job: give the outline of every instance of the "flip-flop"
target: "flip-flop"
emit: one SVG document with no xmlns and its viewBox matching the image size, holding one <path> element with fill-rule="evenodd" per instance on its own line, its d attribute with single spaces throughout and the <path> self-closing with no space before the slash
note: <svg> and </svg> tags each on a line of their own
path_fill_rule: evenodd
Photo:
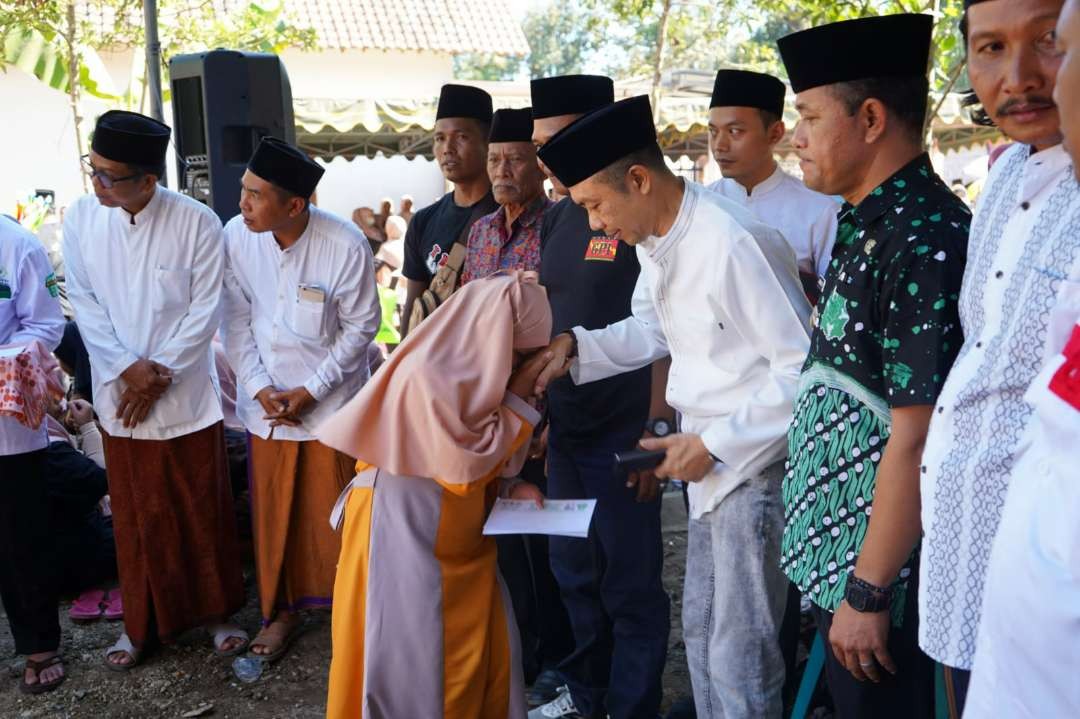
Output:
<svg viewBox="0 0 1080 719">
<path fill-rule="evenodd" d="M 36 661 L 28 658 L 26 661 L 26 668 L 33 670 L 38 678 L 38 682 L 31 684 L 27 684 L 25 678 L 25 671 L 20 683 L 20 690 L 26 694 L 37 695 L 52 691 L 61 685 L 67 678 L 66 672 L 58 678 L 50 682 L 42 682 L 40 679 L 40 673 L 47 668 L 59 664 L 63 665 L 63 658 L 58 654 L 43 661 Z"/>
<path fill-rule="evenodd" d="M 134 647 L 126 633 L 123 633 L 112 647 L 106 650 L 103 662 L 106 668 L 112 671 L 120 673 L 125 673 L 131 670 L 141 662 L 142 658 L 142 652 Z M 109 656 L 121 652 L 125 652 L 131 657 L 132 661 L 127 664 L 117 664 L 109 661 Z"/>
<path fill-rule="evenodd" d="M 123 618 L 124 614 L 122 596 L 119 589 L 113 589 L 106 593 L 105 602 L 104 618 L 108 620 L 118 620 Z"/>
<path fill-rule="evenodd" d="M 215 654 L 220 657 L 230 657 L 238 655 L 244 652 L 248 649 L 250 643 L 248 633 L 235 625 L 225 624 L 207 627 L 207 630 L 211 633 Z M 224 650 L 221 648 L 229 638 L 239 638 L 244 641 L 232 649 L 228 650 Z"/>
<path fill-rule="evenodd" d="M 69 611 L 69 616 L 73 621 L 82 622 L 89 622 L 100 618 L 103 614 L 103 609 L 102 605 L 105 598 L 105 591 L 98 589 L 83 592 L 73 603 Z"/>
<path fill-rule="evenodd" d="M 258 642 L 258 636 L 253 640 L 249 646 L 247 656 L 254 659 L 259 659 L 268 664 L 275 662 L 283 656 L 289 649 L 291 645 L 300 634 L 306 629 L 307 625 L 305 621 L 301 620 L 296 622 L 283 639 L 279 647 L 269 654 L 258 654 L 251 651 L 250 647 L 255 645 L 266 646 L 265 643 Z"/>
</svg>

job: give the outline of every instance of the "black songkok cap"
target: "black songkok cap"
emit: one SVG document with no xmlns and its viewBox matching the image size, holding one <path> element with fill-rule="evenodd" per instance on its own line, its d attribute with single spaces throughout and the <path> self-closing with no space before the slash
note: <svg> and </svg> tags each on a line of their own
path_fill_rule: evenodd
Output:
<svg viewBox="0 0 1080 719">
<path fill-rule="evenodd" d="M 97 121 L 91 143 L 91 150 L 109 160 L 131 164 L 147 166 L 156 166 L 164 163 L 171 130 L 168 126 L 152 118 L 130 111 L 111 110 L 100 116 Z"/>
<path fill-rule="evenodd" d="M 566 75 L 531 80 L 532 111 L 534 119 L 576 114 L 586 114 L 614 102 L 614 84 L 610 77 L 596 75 Z"/>
<path fill-rule="evenodd" d="M 248 163 L 248 170 L 258 177 L 300 197 L 310 198 L 325 170 L 301 151 L 284 141 L 274 137 L 267 136 L 263 138 Z"/>
<path fill-rule="evenodd" d="M 452 84 L 446 84 L 441 88 L 436 115 L 436 119 L 449 118 L 471 118 L 487 123 L 491 122 L 493 113 L 492 98 L 487 92 L 477 87 Z"/>
<path fill-rule="evenodd" d="M 488 143 L 517 142 L 531 142 L 533 127 L 533 120 L 531 107 L 522 109 L 500 109 L 494 113 Z"/>
<path fill-rule="evenodd" d="M 786 89 L 782 81 L 771 75 L 739 70 L 721 70 L 717 74 L 712 95 L 710 107 L 752 107 L 782 116 Z"/>
<path fill-rule="evenodd" d="M 873 78 L 906 77 L 925 77 L 928 69 L 933 23 L 932 16 L 924 14 L 897 14 L 838 22 L 794 33 L 778 40 L 778 46 L 794 92 L 799 93 L 816 87 Z"/>
<path fill-rule="evenodd" d="M 656 143 L 657 138 L 648 96 L 641 95 L 610 104 L 581 118 L 558 133 L 537 152 L 540 159 L 565 186 L 571 187 L 585 180 L 630 154 Z"/>
</svg>

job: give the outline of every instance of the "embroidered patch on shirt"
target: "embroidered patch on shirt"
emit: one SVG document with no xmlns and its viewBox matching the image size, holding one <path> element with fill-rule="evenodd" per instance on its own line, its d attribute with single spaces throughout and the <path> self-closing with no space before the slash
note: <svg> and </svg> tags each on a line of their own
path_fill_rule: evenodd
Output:
<svg viewBox="0 0 1080 719">
<path fill-rule="evenodd" d="M 58 281 L 54 273 L 50 273 L 45 280 L 45 285 L 51 297 L 56 298 L 59 296 L 59 286 Z"/>
<path fill-rule="evenodd" d="M 605 237 L 597 237 L 590 240 L 587 250 L 584 257 L 585 260 L 612 261 L 616 259 L 618 247 L 618 240 Z"/>
<path fill-rule="evenodd" d="M 1063 352 L 1066 360 L 1054 375 L 1049 384 L 1049 390 L 1066 402 L 1075 409 L 1080 410 L 1080 326 L 1076 326 L 1073 331 L 1072 335 Z"/>
</svg>

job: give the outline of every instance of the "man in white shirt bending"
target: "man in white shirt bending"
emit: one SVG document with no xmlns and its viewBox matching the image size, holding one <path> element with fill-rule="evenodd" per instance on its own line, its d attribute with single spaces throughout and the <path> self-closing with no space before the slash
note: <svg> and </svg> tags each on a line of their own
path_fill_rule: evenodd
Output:
<svg viewBox="0 0 1080 719">
<path fill-rule="evenodd" d="M 585 383 L 642 367 L 669 354 L 672 360 L 666 401 L 682 414 L 682 433 L 641 442 L 645 449 L 666 450 L 666 458 L 656 469 L 657 476 L 691 481 L 689 534 L 683 618 L 687 654 L 698 716 L 780 717 L 785 669 L 778 638 L 789 586 L 777 563 L 784 518 L 780 490 L 786 452 L 785 440 L 801 367 L 807 355 L 809 306 L 800 286 L 793 254 L 778 232 L 754 220 L 746 211 L 700 186 L 672 175 L 657 144 L 649 101 L 644 95 L 619 102 L 587 115 L 540 148 L 540 159 L 570 191 L 571 198 L 587 210 L 592 228 L 636 247 L 641 269 L 630 318 L 591 332 L 578 327 L 556 337 L 548 348 L 553 359 L 539 380 L 540 390 L 554 377 L 569 373 L 576 383 Z"/>
<path fill-rule="evenodd" d="M 225 621 L 245 603 L 225 451 L 223 418 L 210 344 L 220 322 L 219 307 L 224 264 L 221 224 L 210 207 L 160 186 L 170 131 L 166 125 L 136 113 L 110 110 L 97 120 L 90 153 L 83 162 L 93 178 L 94 196 L 81 197 L 67 210 L 64 227 L 64 251 L 68 292 L 91 361 L 95 404 L 104 432 L 126 633 L 107 652 L 105 666 L 116 671 L 128 671 L 158 640 L 167 642 L 199 624 L 207 626 L 219 654 L 234 654 L 246 647 L 247 635 Z"/>
<path fill-rule="evenodd" d="M 708 122 L 711 152 L 724 176 L 707 187 L 746 207 L 757 220 L 778 229 L 795 252 L 801 279 L 810 296 L 816 297 L 819 291 L 818 282 L 826 273 L 836 235 L 839 203 L 832 198 L 809 189 L 802 181 L 786 173 L 775 160 L 774 150 L 785 134 L 783 115 L 786 87 L 780 80 L 768 74 L 735 70 L 721 70 L 717 74 L 712 95 Z"/>
<path fill-rule="evenodd" d="M 370 245 L 355 224 L 311 205 L 309 200 L 325 170 L 299 150 L 276 138 L 264 138 L 252 157 L 242 180 L 240 213 L 225 228 L 226 257 L 223 334 L 227 357 L 237 376 L 237 415 L 249 433 L 252 519 L 263 629 L 252 642 L 251 653 L 272 660 L 282 656 L 299 626 L 298 609 L 330 606 L 340 540 L 327 520 L 335 501 L 354 474 L 352 459 L 316 441 L 311 433 L 317 424 L 356 394 L 368 378 L 367 354 L 381 319 Z"/>
</svg>

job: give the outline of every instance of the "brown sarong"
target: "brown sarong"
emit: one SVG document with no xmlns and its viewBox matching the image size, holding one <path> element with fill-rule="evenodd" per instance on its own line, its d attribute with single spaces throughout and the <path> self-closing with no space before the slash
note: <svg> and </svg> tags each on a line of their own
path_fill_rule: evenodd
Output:
<svg viewBox="0 0 1080 719">
<path fill-rule="evenodd" d="M 227 474 L 223 422 L 170 440 L 143 440 L 111 436 L 103 432 L 126 633 L 136 648 L 142 648 L 156 627 L 156 637 L 167 642 L 186 631 L 210 623 L 221 623 L 244 606 L 244 594 L 231 492 Z"/>
<path fill-rule="evenodd" d="M 299 609 L 330 606 L 341 538 L 330 525 L 329 518 L 337 498 L 354 475 L 352 459 L 316 441 L 264 440 L 251 434 L 249 457 L 253 532 L 261 611 L 264 623 L 272 621 L 278 608 L 293 612 Z"/>
</svg>

